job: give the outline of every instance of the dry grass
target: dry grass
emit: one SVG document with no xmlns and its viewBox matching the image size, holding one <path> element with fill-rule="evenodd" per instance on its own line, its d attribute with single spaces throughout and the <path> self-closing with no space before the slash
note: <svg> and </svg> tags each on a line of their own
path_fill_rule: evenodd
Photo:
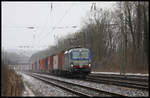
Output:
<svg viewBox="0 0 150 98">
<path fill-rule="evenodd" d="M 20 75 L 17 75 L 15 71 L 7 68 L 7 67 L 2 65 L 2 70 L 1 85 L 1 95 L 4 96 L 22 96 L 22 91 L 24 90 L 24 86 Z"/>
<path fill-rule="evenodd" d="M 124 72 L 135 73 L 148 73 L 148 61 L 147 61 L 145 56 L 141 53 L 143 52 L 138 52 L 138 54 L 133 57 L 133 55 L 134 51 L 132 49 L 128 49 L 127 54 L 127 61 L 125 64 L 125 60 L 124 56 L 121 55 L 121 53 L 117 53 L 113 54 L 109 57 L 104 58 L 100 61 L 98 63 L 98 67 L 97 65 L 94 69 L 93 67 L 93 71 L 108 72 L 120 72 L 121 67 L 119 66 L 123 66 L 122 68 Z"/>
</svg>

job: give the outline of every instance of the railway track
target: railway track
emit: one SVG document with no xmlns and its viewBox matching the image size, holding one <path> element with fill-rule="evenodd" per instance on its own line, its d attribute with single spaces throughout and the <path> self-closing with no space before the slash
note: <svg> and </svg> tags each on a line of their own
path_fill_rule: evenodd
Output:
<svg viewBox="0 0 150 98">
<path fill-rule="evenodd" d="M 88 81 L 90 81 L 98 83 L 110 84 L 114 85 L 127 87 L 132 88 L 140 89 L 144 90 L 148 90 L 149 89 L 148 82 L 148 77 L 144 76 L 146 77 L 140 76 L 132 76 L 128 75 L 126 76 L 122 75 L 106 74 L 89 74 L 86 78 L 85 80 Z"/>
<path fill-rule="evenodd" d="M 88 75 L 92 76 L 101 77 L 114 78 L 119 78 L 124 79 L 128 80 L 126 79 L 131 80 L 136 80 L 141 81 L 139 80 L 144 81 L 142 80 L 147 81 L 148 81 L 148 76 L 144 76 L 134 75 L 126 75 L 112 74 L 108 74 L 96 73 L 92 73 Z"/>
<path fill-rule="evenodd" d="M 125 75 L 109 74 L 92 74 L 94 73 L 90 74 L 85 78 L 87 79 L 83 79 L 79 78 L 79 80 L 94 82 L 98 83 L 109 84 L 113 85 L 126 87 L 131 88 L 146 90 L 149 90 L 149 86 L 148 82 L 149 84 L 148 80 L 148 76 L 144 76 L 130 75 Z M 48 75 L 50 74 L 45 74 L 47 75 Z M 44 74 L 46 73 L 42 73 Z M 51 75 L 53 75 L 52 73 Z M 54 76 L 56 76 L 55 74 Z"/>
<path fill-rule="evenodd" d="M 107 96 L 111 96 L 109 97 L 115 96 L 123 97 L 126 95 L 116 94 L 118 93 L 113 93 L 105 91 L 100 90 L 95 88 L 87 87 L 89 86 L 84 86 L 82 85 L 69 82 L 67 82 L 60 80 L 48 77 L 48 76 L 32 73 L 33 74 L 29 73 L 24 73 L 29 75 L 31 76 L 47 83 L 50 84 L 54 85 L 70 92 L 79 96 L 89 97 L 98 96 L 105 96 L 103 97 Z"/>
</svg>

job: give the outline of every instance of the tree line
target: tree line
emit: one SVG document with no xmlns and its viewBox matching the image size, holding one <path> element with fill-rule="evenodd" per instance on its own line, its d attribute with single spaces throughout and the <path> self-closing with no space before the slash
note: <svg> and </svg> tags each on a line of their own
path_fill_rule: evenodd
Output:
<svg viewBox="0 0 150 98">
<path fill-rule="evenodd" d="M 4 63 L 4 64 L 8 65 L 12 65 L 21 64 L 28 63 L 29 59 L 30 58 L 24 55 L 17 54 L 17 53 L 4 50 L 3 50 L 1 54 L 2 60 Z"/>
<path fill-rule="evenodd" d="M 116 2 L 115 6 L 113 10 L 98 8 L 97 8 L 95 4 L 94 10 L 90 11 L 87 16 L 89 16 L 84 20 L 84 24 L 80 31 L 73 34 L 68 35 L 64 38 L 59 38 L 57 41 L 56 45 L 52 46 L 47 49 L 34 54 L 31 58 L 31 61 L 36 61 L 40 59 L 41 58 L 46 57 L 52 54 L 58 53 L 60 51 L 71 48 L 79 46 L 87 48 L 89 48 L 91 52 L 92 65 L 93 69 L 95 69 L 99 68 L 101 72 L 103 70 L 109 71 L 117 69 L 123 72 L 128 71 L 133 71 L 135 67 L 138 71 L 143 70 L 147 70 L 148 66 L 149 34 L 149 3 L 145 1 L 132 1 L 134 2 L 129 1 L 123 2 Z"/>
</svg>

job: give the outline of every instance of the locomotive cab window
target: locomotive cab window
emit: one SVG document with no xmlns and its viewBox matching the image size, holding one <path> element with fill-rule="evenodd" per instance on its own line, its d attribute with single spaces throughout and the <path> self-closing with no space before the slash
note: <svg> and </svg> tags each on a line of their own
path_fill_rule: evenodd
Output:
<svg viewBox="0 0 150 98">
<path fill-rule="evenodd" d="M 78 59 L 76 60 L 86 59 L 90 59 L 89 56 L 89 52 L 87 51 L 72 51 L 71 56 L 72 59 Z"/>
<path fill-rule="evenodd" d="M 72 51 L 72 58 L 75 59 L 80 59 L 80 53 L 78 51 L 74 51 L 73 53 Z"/>
<path fill-rule="evenodd" d="M 80 55 L 81 59 L 89 59 L 89 56 L 88 51 L 83 51 L 79 53 L 81 54 Z"/>
</svg>

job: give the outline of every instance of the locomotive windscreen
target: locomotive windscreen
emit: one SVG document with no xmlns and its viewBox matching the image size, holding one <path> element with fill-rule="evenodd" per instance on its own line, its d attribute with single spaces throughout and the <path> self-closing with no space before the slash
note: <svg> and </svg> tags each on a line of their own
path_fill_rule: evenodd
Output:
<svg viewBox="0 0 150 98">
<path fill-rule="evenodd" d="M 75 59 L 79 59 L 80 57 L 80 53 L 78 51 L 74 51 L 73 53 L 72 51 L 72 58 Z"/>
<path fill-rule="evenodd" d="M 90 59 L 90 58 L 89 54 L 90 56 L 89 51 L 72 51 L 71 54 L 71 59 L 75 59 L 73 60 L 78 59 L 79 60 L 84 59 L 82 60 L 86 59 L 88 59 L 86 60 Z"/>
<path fill-rule="evenodd" d="M 88 59 L 89 58 L 89 54 L 88 51 L 84 51 L 80 52 L 80 58 L 83 59 Z"/>
</svg>

